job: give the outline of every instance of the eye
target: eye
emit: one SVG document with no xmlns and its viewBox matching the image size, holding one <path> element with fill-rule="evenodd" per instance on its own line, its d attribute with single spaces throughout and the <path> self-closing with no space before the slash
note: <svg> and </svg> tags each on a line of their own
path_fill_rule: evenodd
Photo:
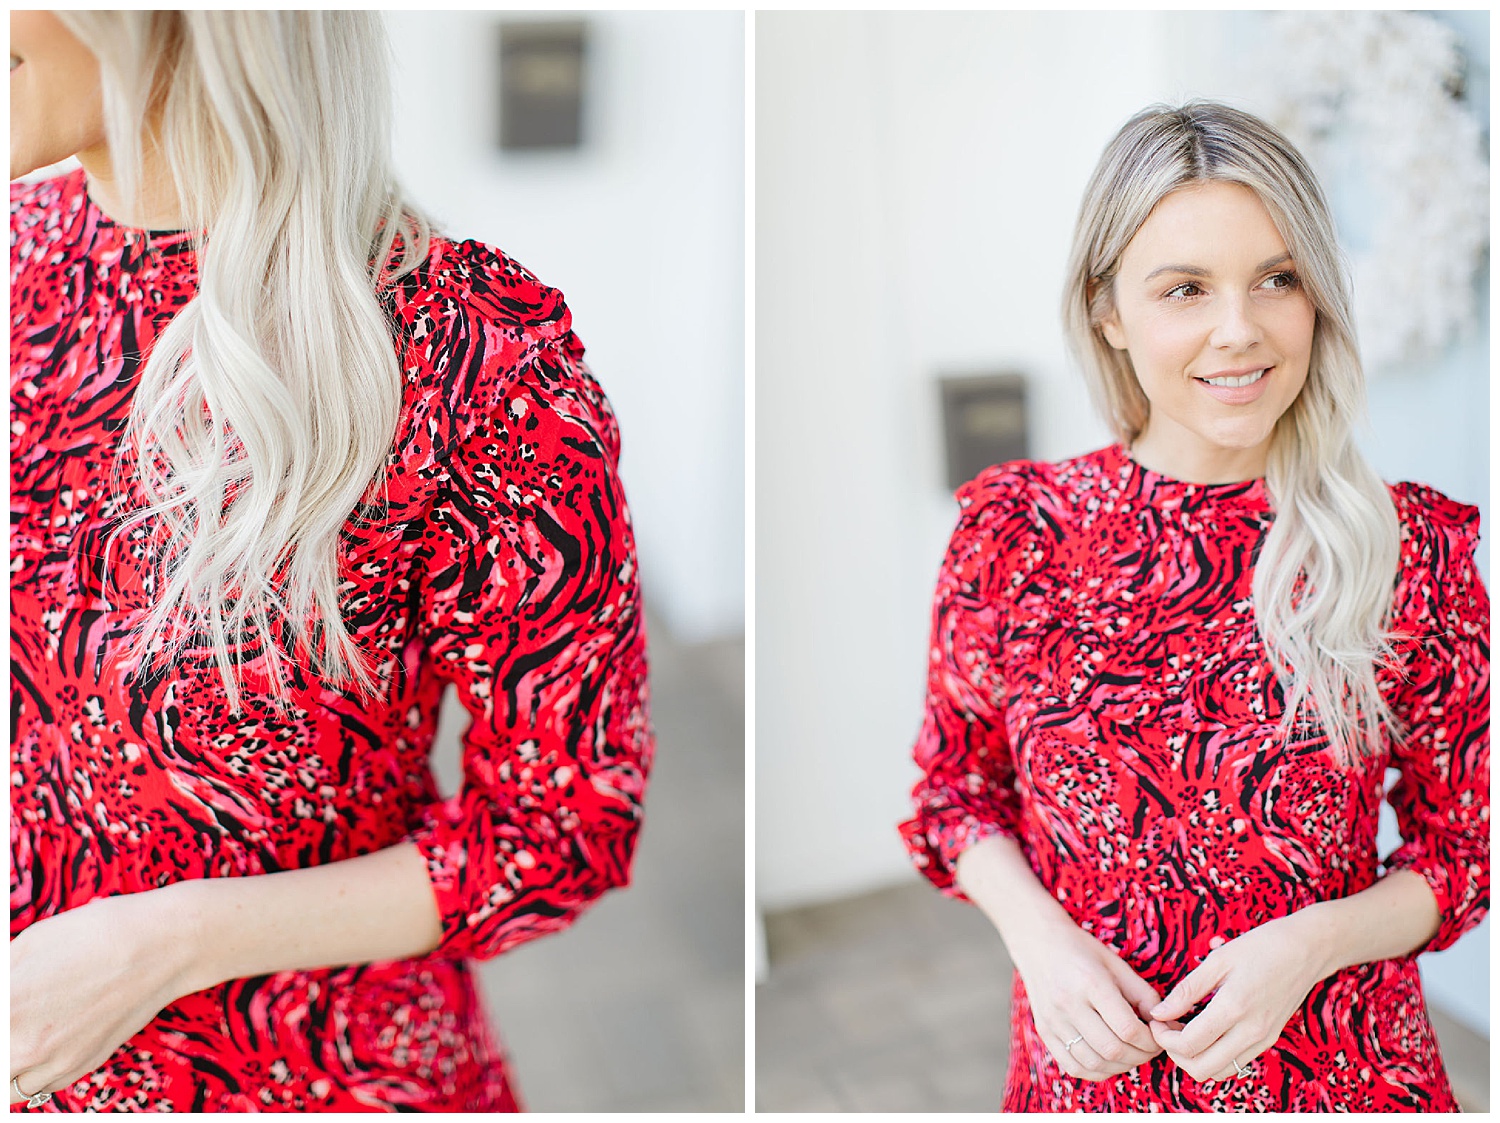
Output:
<svg viewBox="0 0 1500 1123">
<path fill-rule="evenodd" d="M 1288 271 L 1282 271 L 1269 276 L 1261 283 L 1261 287 L 1268 288 L 1277 291 L 1286 291 L 1298 288 L 1301 282 L 1295 273 Z"/>
<path fill-rule="evenodd" d="M 1178 300 L 1184 300 L 1201 294 L 1203 291 L 1197 282 L 1185 282 L 1170 289 L 1164 294 L 1165 299 Z"/>
</svg>

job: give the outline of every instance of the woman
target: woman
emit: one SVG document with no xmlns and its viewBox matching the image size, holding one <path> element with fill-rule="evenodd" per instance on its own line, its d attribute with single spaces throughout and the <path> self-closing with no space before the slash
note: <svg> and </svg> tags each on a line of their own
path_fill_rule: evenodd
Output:
<svg viewBox="0 0 1500 1123">
<path fill-rule="evenodd" d="M 1204 102 L 1141 112 L 1112 139 L 1084 195 L 1065 295 L 1065 320 L 1096 397 L 1120 444 L 1060 464 L 1016 463 L 988 469 L 959 492 L 962 513 L 938 585 L 916 815 L 902 830 L 918 867 L 942 889 L 978 903 L 999 930 L 1016 966 L 1006 1110 L 1457 1110 L 1423 1002 L 1415 955 L 1449 945 L 1488 909 L 1488 598 L 1473 565 L 1478 513 L 1418 484 L 1382 485 L 1353 445 L 1349 422 L 1363 406 L 1362 378 L 1331 219 L 1312 173 L 1286 139 L 1252 115 Z M 1402 773 L 1389 795 L 1405 840 L 1377 873 L 1377 816 L 1388 764 Z"/>
<path fill-rule="evenodd" d="M 12 13 L 12 178 L 75 154 L 82 170 L 12 190 L 12 594 L 13 667 L 11 1097 L 48 1110 L 505 1111 L 517 1102 L 466 964 L 566 926 L 593 897 L 627 880 L 651 750 L 641 609 L 613 413 L 585 366 L 561 296 L 488 246 L 435 237 L 397 195 L 389 167 L 386 47 L 378 15 L 359 12 L 161 12 Z M 426 761 L 445 683 L 470 711 L 461 793 L 441 799 Z"/>
</svg>

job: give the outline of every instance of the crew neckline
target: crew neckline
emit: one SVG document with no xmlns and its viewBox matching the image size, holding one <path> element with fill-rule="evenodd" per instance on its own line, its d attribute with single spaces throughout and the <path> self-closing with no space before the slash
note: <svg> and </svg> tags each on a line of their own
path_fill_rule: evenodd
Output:
<svg viewBox="0 0 1500 1123">
<path fill-rule="evenodd" d="M 1132 457 L 1128 448 L 1119 442 L 1106 449 L 1110 467 L 1125 478 L 1134 480 L 1140 492 L 1147 498 L 1158 497 L 1176 500 L 1209 499 L 1242 499 L 1252 504 L 1269 508 L 1270 500 L 1263 476 L 1228 482 L 1204 483 L 1183 480 L 1149 468 Z"/>
</svg>

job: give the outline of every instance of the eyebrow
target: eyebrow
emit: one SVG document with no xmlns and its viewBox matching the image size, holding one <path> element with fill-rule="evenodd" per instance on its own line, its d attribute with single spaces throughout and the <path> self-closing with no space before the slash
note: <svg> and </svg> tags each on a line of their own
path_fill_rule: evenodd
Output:
<svg viewBox="0 0 1500 1123">
<path fill-rule="evenodd" d="M 1183 264 L 1168 264 L 1157 267 L 1144 278 L 1148 282 L 1161 275 L 1170 273 L 1205 278 L 1210 275 L 1209 271 L 1201 267 Z M 1283 253 L 1259 263 L 1253 271 L 1259 273 L 1291 260 L 1291 253 Z"/>
</svg>

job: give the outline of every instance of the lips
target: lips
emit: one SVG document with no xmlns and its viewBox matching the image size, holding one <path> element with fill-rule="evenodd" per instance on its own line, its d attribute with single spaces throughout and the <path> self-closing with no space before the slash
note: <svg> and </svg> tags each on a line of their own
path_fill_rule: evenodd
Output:
<svg viewBox="0 0 1500 1123">
<path fill-rule="evenodd" d="M 1249 404 L 1259 398 L 1269 384 L 1271 371 L 1275 368 L 1267 367 L 1217 372 L 1212 376 L 1194 378 L 1197 383 L 1209 394 L 1222 403 L 1233 405 Z"/>
</svg>

